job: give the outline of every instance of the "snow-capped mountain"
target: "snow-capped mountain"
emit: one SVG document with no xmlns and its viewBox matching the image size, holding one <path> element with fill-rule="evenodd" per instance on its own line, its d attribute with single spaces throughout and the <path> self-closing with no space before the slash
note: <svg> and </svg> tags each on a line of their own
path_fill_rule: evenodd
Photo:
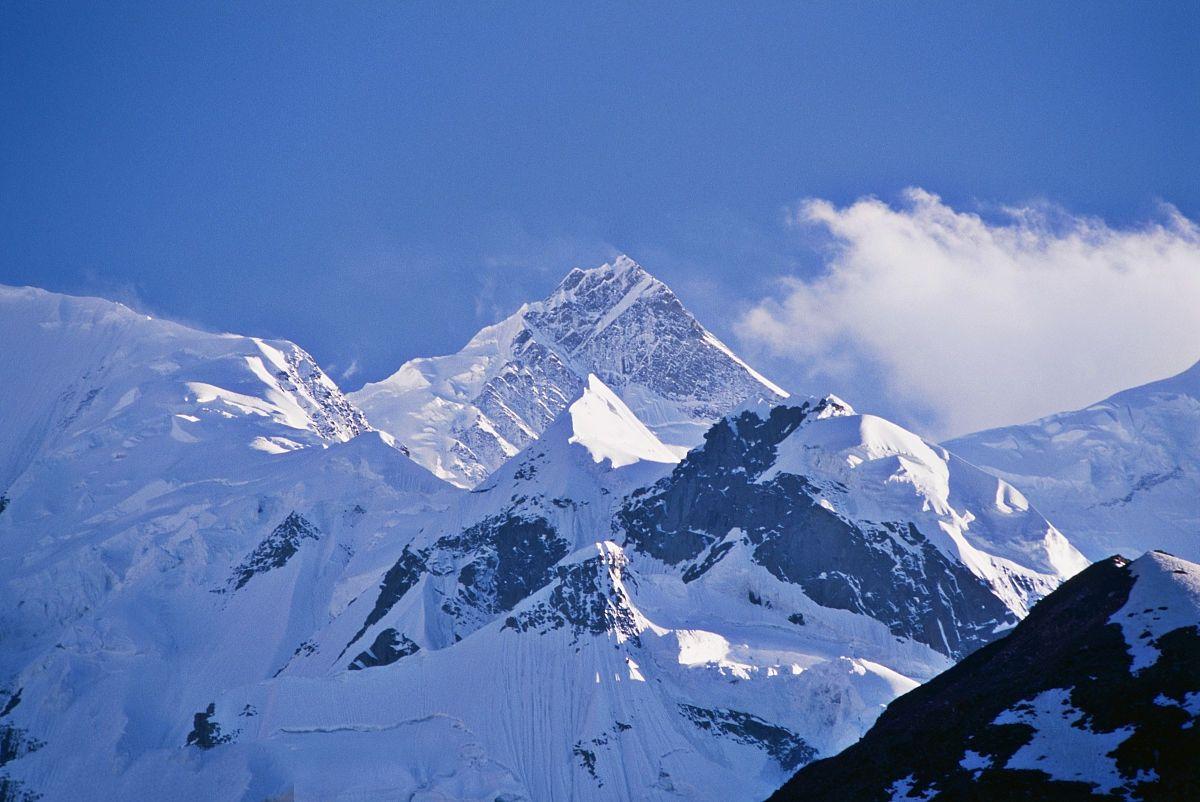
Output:
<svg viewBox="0 0 1200 802">
<path fill-rule="evenodd" d="M 298 797 L 366 797 L 419 790 L 458 799 L 755 799 L 767 795 L 794 767 L 852 744 L 888 700 L 948 667 L 950 659 L 996 637 L 1083 560 L 1010 488 L 882 420 L 856 415 L 838 400 L 742 411 L 719 422 L 680 464 L 605 459 L 614 442 L 645 441 L 627 408 L 593 376 L 587 393 L 518 456 L 401 548 L 390 544 L 396 559 L 274 678 L 227 692 L 197 706 L 192 741 L 213 747 L 211 759 L 258 777 L 260 794 L 294 790 Z"/>
<path fill-rule="evenodd" d="M 590 372 L 541 434 L 470 493 L 441 481 L 374 430 L 296 345 L 194 331 L 137 315 L 113 303 L 5 290 L 3 378 L 29 388 L 36 405 L 4 401 L 0 438 L 19 447 L 0 520 L 0 707 L 0 787 L 5 799 L 260 799 L 292 794 L 297 798 L 608 799 L 759 799 L 799 766 L 853 744 L 888 702 L 1012 627 L 1031 604 L 1084 564 L 1079 554 L 1010 486 L 882 419 L 857 415 L 839 400 L 748 404 L 720 418 L 686 456 L 670 446 L 599 373 Z"/>
<path fill-rule="evenodd" d="M 1094 564 L 1039 603 L 1009 636 L 980 650 L 940 676 L 893 702 L 865 738 L 838 756 L 806 765 L 772 800 L 1108 799 L 1113 800 L 1194 800 L 1200 792 L 1200 602 L 1200 565 L 1159 552 L 1150 552 L 1133 562 L 1117 556 Z"/>
<path fill-rule="evenodd" d="M 0 385 L 9 390 L 0 395 L 0 489 L 19 493 L 21 478 L 27 470 L 47 470 L 55 460 L 147 461 L 180 451 L 178 447 L 164 448 L 164 442 L 203 445 L 191 452 L 232 446 L 272 453 L 345 440 L 369 429 L 365 419 L 303 350 L 291 343 L 205 333 L 138 314 L 124 306 L 99 299 L 68 297 L 35 289 L 0 287 L 0 334 L 5 344 L 0 366 Z"/>
<path fill-rule="evenodd" d="M 388 378 L 349 395 L 375 426 L 407 444 L 416 460 L 442 478 L 463 487 L 472 487 L 536 438 L 584 389 L 589 373 L 599 377 L 669 449 L 680 453 L 699 443 L 708 425 L 737 405 L 751 399 L 779 400 L 788 394 L 751 369 L 688 312 L 673 292 L 625 255 L 592 270 L 573 269 L 544 301 L 525 305 L 508 318 L 477 333 L 459 354 L 411 360 Z"/>
<path fill-rule="evenodd" d="M 1057 414 L 1032 423 L 981 432 L 947 443 L 948 447 L 968 460 L 1007 479 L 1022 490 L 1090 559 L 1100 559 L 1115 553 L 1135 555 L 1158 547 L 1192 560 L 1200 560 L 1200 363 L 1179 375 L 1122 392 L 1082 410 Z"/>
<path fill-rule="evenodd" d="M 820 402 L 748 409 L 723 419 L 706 434 L 704 445 L 690 453 L 668 477 L 634 492 L 615 515 L 632 546 L 694 581 L 736 551 L 780 581 L 800 586 L 808 597 L 825 606 L 859 612 L 886 623 L 893 633 L 914 639 L 955 658 L 994 638 L 1026 613 L 1029 605 L 1085 566 L 1087 561 L 1011 487 L 896 425 L 875 416 L 859 415 L 832 395 Z"/>
<path fill-rule="evenodd" d="M 352 569 L 356 538 L 388 531 L 429 506 L 429 498 L 451 489 L 414 463 L 366 421 L 303 351 L 291 343 L 200 332 L 143 316 L 112 302 L 0 287 L 0 379 L 11 391 L 0 397 L 0 437 L 4 483 L 0 510 L 0 641 L 0 684 L 13 695 L 0 738 L 4 798 L 143 798 L 137 767 L 164 739 L 163 727 L 193 706 L 194 695 L 261 678 L 282 663 L 281 649 L 330 613 L 341 573 Z M 19 787 L 13 775 L 28 771 L 37 780 Z M 114 777 L 112 786 L 92 785 L 97 776 Z M 376 513 L 355 505 L 368 498 Z"/>
</svg>

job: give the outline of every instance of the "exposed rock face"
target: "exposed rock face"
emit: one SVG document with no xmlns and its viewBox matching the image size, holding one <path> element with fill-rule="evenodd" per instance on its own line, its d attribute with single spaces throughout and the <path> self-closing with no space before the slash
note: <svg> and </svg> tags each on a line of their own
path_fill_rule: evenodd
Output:
<svg viewBox="0 0 1200 802">
<path fill-rule="evenodd" d="M 545 519 L 505 516 L 486 519 L 459 534 L 440 539 L 434 547 L 442 555 L 458 560 L 454 596 L 445 603 L 443 610 L 463 622 L 475 612 L 480 624 L 490 620 L 500 612 L 510 610 L 518 603 L 549 582 L 554 573 L 553 568 L 570 550 L 566 541 L 558 535 Z M 452 568 L 445 575 L 455 574 Z"/>
<path fill-rule="evenodd" d="M 245 586 L 253 577 L 284 566 L 296 554 L 304 540 L 318 540 L 321 533 L 301 515 L 293 511 L 275 528 L 235 570 L 230 582 L 235 591 Z"/>
<path fill-rule="evenodd" d="M 458 355 L 412 360 L 385 381 L 368 385 L 349 396 L 375 425 L 410 446 L 414 458 L 439 476 L 463 487 L 472 487 L 536 438 L 584 389 L 591 373 L 611 388 L 666 445 L 688 447 L 697 444 L 710 423 L 747 399 L 779 400 L 787 394 L 752 370 L 696 321 L 670 289 L 624 255 L 613 262 L 591 270 L 573 269 L 544 301 L 526 305 L 508 319 L 479 332 Z"/>
<path fill-rule="evenodd" d="M 210 749 L 234 739 L 232 735 L 222 733 L 220 725 L 211 720 L 215 713 L 215 704 L 210 703 L 205 710 L 194 714 L 193 730 L 188 734 L 186 744 L 190 746 L 195 746 L 201 749 Z"/>
<path fill-rule="evenodd" d="M 415 553 L 405 546 L 400 556 L 389 570 L 384 574 L 374 605 L 361 626 L 347 645 L 346 650 L 362 637 L 368 629 L 378 623 L 404 596 L 422 577 L 426 568 L 425 560 L 421 554 Z"/>
<path fill-rule="evenodd" d="M 576 635 L 607 635 L 621 642 L 629 641 L 640 647 L 639 633 L 643 627 L 625 587 L 627 558 L 615 544 L 605 543 L 598 546 L 599 554 L 577 562 L 561 564 L 555 569 L 556 580 L 548 598 L 517 615 L 507 619 L 505 626 L 522 632 L 533 630 L 543 634 L 552 630 L 568 627 Z"/>
<path fill-rule="evenodd" d="M 808 765 L 774 796 L 773 800 L 884 799 L 1190 799 L 1200 790 L 1200 658 L 1200 566 L 1155 551 L 1131 564 L 1119 556 L 1098 562 L 1044 599 L 1010 635 L 977 651 L 950 670 L 893 702 L 863 739 L 839 755 Z"/>
<path fill-rule="evenodd" d="M 544 518 L 507 513 L 488 517 L 456 534 L 442 537 L 428 547 L 413 551 L 406 549 L 385 576 L 374 606 L 346 649 L 381 620 L 422 580 L 435 588 L 441 603 L 428 609 L 426 615 L 438 617 L 437 623 L 427 621 L 425 629 L 438 645 L 461 639 L 548 584 L 554 575 L 554 567 L 569 551 L 568 543 L 560 537 Z"/>
<path fill-rule="evenodd" d="M 721 709 L 710 710 L 689 705 L 680 705 L 684 713 L 698 728 L 744 743 L 756 745 L 772 755 L 783 768 L 792 769 L 809 762 L 815 757 L 815 750 L 797 735 L 784 728 L 769 723 L 753 715 L 735 710 Z"/>
<path fill-rule="evenodd" d="M 344 441 L 371 429 L 362 411 L 355 407 L 319 367 L 310 355 L 298 347 L 293 347 L 284 354 L 284 364 L 276 369 L 275 377 L 283 390 L 311 401 L 311 415 L 314 428 L 319 435 L 330 441 Z"/>
<path fill-rule="evenodd" d="M 913 509 L 901 512 L 913 518 L 864 517 L 841 512 L 828 500 L 847 490 L 841 483 L 824 481 L 828 474 L 805 476 L 780 468 L 777 448 L 803 425 L 826 426 L 828 417 L 852 417 L 854 412 L 834 398 L 812 405 L 782 406 L 760 413 L 748 411 L 720 422 L 707 433 L 704 446 L 691 452 L 669 475 L 650 488 L 636 491 L 616 515 L 628 545 L 682 570 L 685 581 L 695 581 L 723 559 L 739 543 L 751 549 L 753 561 L 782 581 L 799 585 L 808 597 L 824 606 L 864 613 L 887 624 L 893 633 L 921 641 L 951 657 L 961 657 L 1015 624 L 1022 610 L 1008 597 L 1008 585 L 972 571 L 955 553 L 932 542 L 917 524 Z M 1031 600 L 1037 598 L 1036 582 L 1015 576 Z M 939 525 L 932 521 L 921 525 L 935 530 Z"/>
<path fill-rule="evenodd" d="M 348 666 L 349 670 L 358 670 L 391 664 L 402 658 L 418 652 L 420 647 L 414 642 L 390 627 L 382 630 L 369 649 L 359 654 Z"/>
</svg>

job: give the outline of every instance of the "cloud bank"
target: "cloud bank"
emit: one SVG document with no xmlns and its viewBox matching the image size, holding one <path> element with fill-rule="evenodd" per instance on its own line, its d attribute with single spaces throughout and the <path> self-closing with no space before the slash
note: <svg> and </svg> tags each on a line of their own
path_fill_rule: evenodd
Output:
<svg viewBox="0 0 1200 802">
<path fill-rule="evenodd" d="M 1048 206 L 1005 208 L 994 221 L 949 207 L 940 198 L 921 189 L 909 189 L 898 208 L 868 197 L 841 208 L 822 200 L 807 200 L 794 212 L 792 223 L 815 227 L 830 238 L 830 253 L 821 273 L 812 280 L 783 279 L 778 296 L 762 300 L 740 319 L 737 330 L 740 337 L 835 384 L 831 389 L 870 410 L 901 402 L 922 411 L 926 430 L 938 437 L 1027 420 L 1095 402 L 1118 390 L 1177 373 L 1200 359 L 1200 227 L 1167 206 L 1158 221 L 1122 230 Z"/>
</svg>

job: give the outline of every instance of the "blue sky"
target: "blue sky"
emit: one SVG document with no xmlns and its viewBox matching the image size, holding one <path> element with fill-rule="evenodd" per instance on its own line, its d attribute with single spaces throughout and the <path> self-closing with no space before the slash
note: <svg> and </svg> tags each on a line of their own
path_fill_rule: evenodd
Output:
<svg viewBox="0 0 1200 802">
<path fill-rule="evenodd" d="M 190 4 L 2 4 L 0 22 L 0 282 L 119 297 L 152 312 L 213 328 L 294 339 L 338 373 L 357 363 L 345 386 L 383 377 L 408 357 L 454 351 L 478 327 L 547 292 L 566 270 L 626 251 L 674 287 L 705 323 L 788 385 L 813 393 L 844 380 L 874 407 L 904 407 L 936 430 L 939 412 L 922 413 L 922 398 L 894 385 L 890 357 L 865 356 L 850 379 L 745 327 L 746 315 L 778 296 L 781 276 L 815 280 L 829 269 L 829 233 L 787 223 L 804 198 L 826 199 L 842 210 L 868 194 L 902 207 L 905 187 L 922 187 L 954 210 L 994 217 L 1002 207 L 1045 201 L 1120 230 L 1163 218 L 1162 201 L 1190 220 L 1200 219 L 1200 11 L 1198 3 L 764 3 L 745 6 L 699 3 L 528 3 Z"/>
</svg>

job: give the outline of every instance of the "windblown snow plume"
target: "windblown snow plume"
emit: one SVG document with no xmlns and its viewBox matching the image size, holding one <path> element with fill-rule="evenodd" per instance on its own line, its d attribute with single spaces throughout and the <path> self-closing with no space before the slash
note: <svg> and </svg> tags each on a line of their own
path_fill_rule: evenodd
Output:
<svg viewBox="0 0 1200 802">
<path fill-rule="evenodd" d="M 824 272 L 813 280 L 785 280 L 781 297 L 763 300 L 740 320 L 740 336 L 823 377 L 856 402 L 882 408 L 877 388 L 862 383 L 864 363 L 877 365 L 892 395 L 927 411 L 923 426 L 937 437 L 1032 419 L 1062 409 L 1074 409 L 1121 389 L 1176 373 L 1196 361 L 1200 325 L 1200 228 L 1169 207 L 1161 221 L 1126 230 L 1045 207 L 1006 208 L 998 223 L 949 207 L 938 196 L 912 188 L 899 208 L 868 197 L 841 209 L 824 200 L 806 200 L 795 213 L 794 223 L 822 228 L 832 238 L 834 250 Z"/>
</svg>

